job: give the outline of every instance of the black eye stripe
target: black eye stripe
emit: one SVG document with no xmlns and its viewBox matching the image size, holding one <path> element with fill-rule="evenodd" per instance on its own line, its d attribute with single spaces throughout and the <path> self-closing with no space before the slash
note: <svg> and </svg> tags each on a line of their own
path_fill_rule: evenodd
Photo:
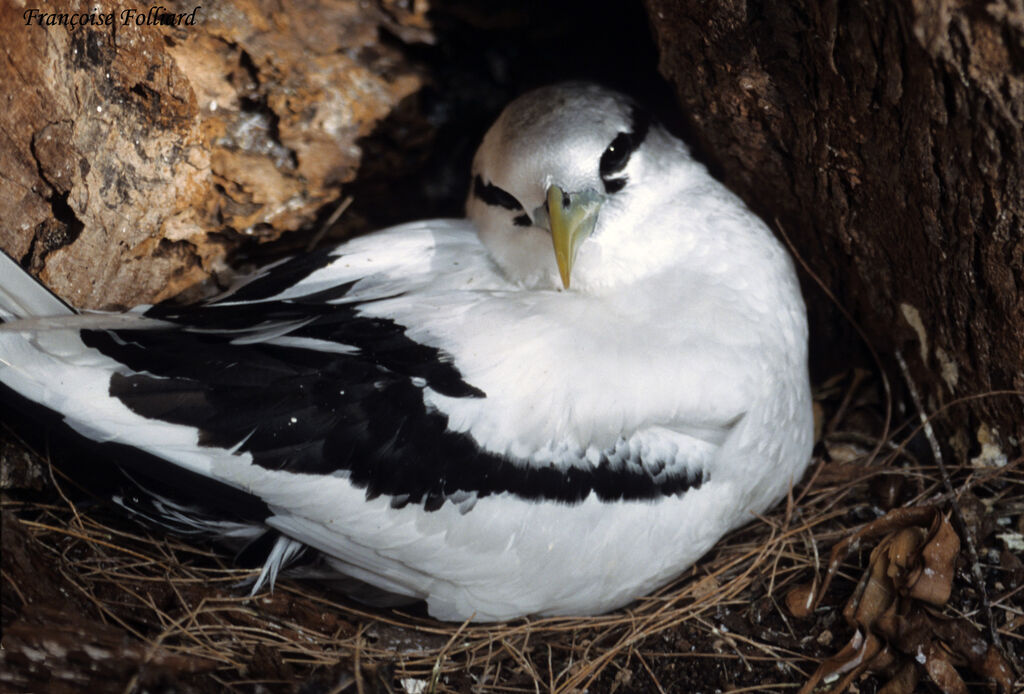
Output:
<svg viewBox="0 0 1024 694">
<path fill-rule="evenodd" d="M 625 177 L 609 180 L 625 168 L 631 156 L 643 142 L 650 128 L 650 116 L 639 108 L 634 106 L 631 113 L 631 132 L 619 132 L 602 155 L 600 162 L 600 176 L 604 180 L 606 192 L 615 192 L 625 186 Z"/>
<path fill-rule="evenodd" d="M 523 210 L 523 207 L 517 199 L 506 191 L 490 183 L 485 183 L 481 177 L 477 175 L 474 180 L 473 189 L 473 195 L 489 205 L 496 206 L 515 211 Z"/>
<path fill-rule="evenodd" d="M 517 226 L 521 226 L 525 227 L 532 226 L 532 221 L 529 216 L 525 214 L 517 215 L 513 220 L 513 224 Z"/>
<path fill-rule="evenodd" d="M 617 192 L 623 188 L 628 180 L 626 177 L 619 178 L 607 179 L 603 180 L 605 191 L 608 194 Z"/>
</svg>

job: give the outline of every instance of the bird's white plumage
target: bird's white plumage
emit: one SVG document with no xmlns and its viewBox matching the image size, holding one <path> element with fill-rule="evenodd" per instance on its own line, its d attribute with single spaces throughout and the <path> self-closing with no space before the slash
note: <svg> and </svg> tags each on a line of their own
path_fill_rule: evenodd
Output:
<svg viewBox="0 0 1024 694">
<path fill-rule="evenodd" d="M 722 534 L 769 507 L 800 477 L 810 457 L 811 429 L 804 309 L 791 261 L 766 227 L 659 126 L 637 126 L 635 105 L 620 95 L 589 85 L 560 85 L 526 95 L 509 107 L 486 136 L 473 165 L 476 185 L 467 205 L 469 220 L 425 220 L 371 234 L 337 247 L 321 265 L 272 292 L 251 297 L 244 286 L 219 300 L 218 311 L 288 308 L 319 297 L 360 325 L 400 325 L 400 337 L 452 368 L 479 396 L 451 390 L 449 381 L 400 362 L 377 361 L 380 380 L 335 386 L 341 404 L 355 385 L 362 394 L 412 392 L 417 410 L 397 418 L 392 440 L 374 443 L 386 458 L 418 434 L 417 422 L 442 421 L 444 442 L 463 441 L 515 484 L 476 490 L 449 483 L 439 508 L 401 490 L 372 495 L 351 464 L 327 472 L 260 464 L 260 421 L 229 445 L 203 440 L 203 424 L 155 416 L 116 391 L 112 374 L 145 376 L 147 389 L 162 378 L 127 366 L 82 337 L 94 320 L 97 332 L 130 342 L 119 320 L 159 335 L 169 323 L 139 314 L 15 321 L 0 325 L 0 382 L 14 393 L 59 413 L 73 430 L 90 438 L 127 444 L 260 498 L 271 509 L 263 523 L 320 551 L 339 570 L 386 591 L 426 600 L 431 614 L 444 619 L 501 620 L 527 614 L 587 614 L 613 609 L 659 586 L 700 557 Z M 173 327 L 186 335 L 219 334 L 237 349 L 270 347 L 375 363 L 377 344 L 341 330 L 328 338 L 307 331 L 331 312 L 211 328 L 207 323 Z M 571 287 L 564 291 L 552 247 L 546 197 L 552 189 L 601 204 L 571 266 Z M 599 471 L 659 487 L 677 479 L 701 481 L 666 493 L 611 494 L 597 484 L 579 500 L 544 496 L 552 471 L 568 480 Z M 4 275 L 0 315 L 26 317 L 63 313 L 30 282 L 9 283 Z M 614 140 L 633 147 L 624 166 L 611 167 L 606 151 Z M 440 460 L 425 468 L 457 477 L 460 469 Z M 273 280 L 286 265 L 267 269 L 247 286 Z M 394 468 L 396 476 L 414 471 L 415 456 Z M 294 545 L 281 542 L 272 563 L 294 552 Z M 303 408 L 292 419 L 296 427 L 315 414 Z"/>
</svg>

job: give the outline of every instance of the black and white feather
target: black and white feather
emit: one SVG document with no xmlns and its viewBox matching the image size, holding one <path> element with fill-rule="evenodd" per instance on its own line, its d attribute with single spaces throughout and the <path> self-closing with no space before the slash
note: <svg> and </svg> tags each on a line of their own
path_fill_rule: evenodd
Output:
<svg viewBox="0 0 1024 694">
<path fill-rule="evenodd" d="M 69 433 L 136 461 L 133 470 L 164 465 L 187 491 L 190 479 L 208 481 L 251 500 L 252 525 L 223 525 L 224 533 L 250 542 L 268 530 L 274 539 L 264 574 L 269 580 L 302 546 L 320 552 L 331 569 L 398 596 L 426 600 L 430 614 L 443 619 L 497 620 L 532 614 L 592 614 L 621 606 L 672 578 L 705 553 L 722 534 L 778 501 L 808 463 L 812 435 L 804 308 L 790 259 L 762 222 L 690 157 L 686 148 L 625 97 L 592 85 L 564 84 L 531 92 L 510 104 L 487 134 L 475 158 L 466 220 L 436 219 L 401 225 L 267 268 L 232 291 L 208 303 L 189 307 L 152 306 L 123 314 L 75 313 L 4 257 L 0 279 L 0 389 L 7 405 L 39 407 L 60 418 Z M 159 500 L 148 512 L 188 526 L 188 510 Z"/>
</svg>

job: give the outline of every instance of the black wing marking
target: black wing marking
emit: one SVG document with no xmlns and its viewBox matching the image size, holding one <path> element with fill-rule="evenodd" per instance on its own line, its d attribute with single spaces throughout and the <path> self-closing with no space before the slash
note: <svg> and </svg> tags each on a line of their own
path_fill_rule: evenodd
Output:
<svg viewBox="0 0 1024 694">
<path fill-rule="evenodd" d="M 110 393 L 142 416 L 198 428 L 201 444 L 251 453 L 256 466 L 299 473 L 344 474 L 370 498 L 388 494 L 396 507 L 412 503 L 433 511 L 449 499 L 455 503 L 492 494 L 509 493 L 528 499 L 578 503 L 594 491 L 601 499 L 651 499 L 701 486 L 702 473 L 672 474 L 638 458 L 612 464 L 607 456 L 596 466 L 560 467 L 531 465 L 481 450 L 469 436 L 448 430 L 448 417 L 424 405 L 424 386 L 452 398 L 482 398 L 487 396 L 464 379 L 448 354 L 410 339 L 395 321 L 360 315 L 357 303 L 327 304 L 307 298 L 244 304 L 152 309 L 148 314 L 181 324 L 164 329 L 82 331 L 84 343 L 128 366 L 135 373 L 111 377 Z M 253 341 L 238 344 L 239 331 L 256 329 L 271 322 L 295 323 L 288 336 L 349 346 L 346 352 Z M 348 286 L 331 290 L 332 297 L 341 296 Z"/>
<path fill-rule="evenodd" d="M 133 493 L 138 490 L 134 478 L 144 479 L 146 488 L 171 496 L 177 491 L 187 491 L 190 502 L 217 508 L 222 516 L 244 522 L 262 522 L 273 514 L 264 502 L 255 496 L 168 462 L 157 456 L 129 445 L 111 441 L 95 441 L 67 426 L 63 415 L 25 397 L 5 384 L 0 383 L 0 413 L 4 422 L 10 425 L 33 446 L 62 461 L 62 468 L 69 469 L 74 478 L 95 494 L 105 495 L 130 489 Z M 130 473 L 128 477 L 111 469 L 114 461 Z"/>
</svg>

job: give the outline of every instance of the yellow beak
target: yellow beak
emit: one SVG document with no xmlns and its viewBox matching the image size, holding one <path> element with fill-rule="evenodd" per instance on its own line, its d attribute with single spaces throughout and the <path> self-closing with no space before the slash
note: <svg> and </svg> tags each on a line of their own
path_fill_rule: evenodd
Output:
<svg viewBox="0 0 1024 694">
<path fill-rule="evenodd" d="M 556 261 L 564 288 L 569 289 L 572 269 L 578 251 L 583 242 L 592 232 L 596 223 L 602 197 L 595 192 L 589 190 L 574 194 L 566 193 L 557 185 L 551 185 L 547 192 L 547 207 Z"/>
</svg>

